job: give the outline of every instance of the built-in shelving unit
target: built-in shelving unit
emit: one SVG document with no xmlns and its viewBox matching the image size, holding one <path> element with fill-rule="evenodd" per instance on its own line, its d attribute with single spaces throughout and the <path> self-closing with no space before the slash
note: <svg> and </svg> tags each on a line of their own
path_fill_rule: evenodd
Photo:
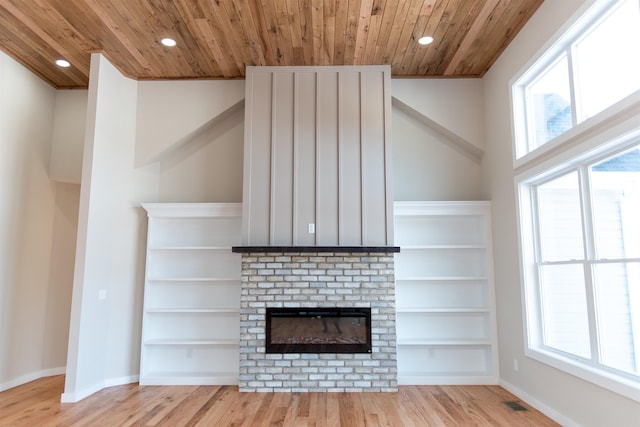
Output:
<svg viewBox="0 0 640 427">
<path fill-rule="evenodd" d="M 489 202 L 396 202 L 394 206 L 395 228 L 395 243 L 402 251 L 395 255 L 398 378 L 399 384 L 484 384 L 497 382 L 497 346 Z M 143 205 L 149 216 L 140 377 L 140 384 L 237 384 L 239 368 L 240 255 L 231 251 L 241 243 L 241 204 L 174 204 L 154 203 Z"/>
<path fill-rule="evenodd" d="M 143 203 L 149 217 L 141 353 L 140 384 L 154 385 L 201 384 L 237 384 L 239 367 L 240 255 L 231 252 L 231 247 L 239 244 L 241 235 L 241 204 Z"/>
<path fill-rule="evenodd" d="M 401 249 L 395 260 L 398 361 L 398 384 L 478 384 L 497 383 L 497 346 L 490 215 L 491 202 L 395 202 L 394 207 L 395 229 L 395 242 Z"/>
</svg>

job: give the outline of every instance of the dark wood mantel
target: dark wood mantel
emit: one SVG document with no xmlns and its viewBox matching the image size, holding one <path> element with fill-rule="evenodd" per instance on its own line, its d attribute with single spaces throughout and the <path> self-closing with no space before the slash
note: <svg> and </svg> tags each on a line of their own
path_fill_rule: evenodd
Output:
<svg viewBox="0 0 640 427">
<path fill-rule="evenodd" d="M 288 253 L 325 253 L 329 252 L 340 253 L 395 253 L 400 252 L 400 247 L 396 246 L 233 246 L 231 252 L 238 253 Z"/>
</svg>

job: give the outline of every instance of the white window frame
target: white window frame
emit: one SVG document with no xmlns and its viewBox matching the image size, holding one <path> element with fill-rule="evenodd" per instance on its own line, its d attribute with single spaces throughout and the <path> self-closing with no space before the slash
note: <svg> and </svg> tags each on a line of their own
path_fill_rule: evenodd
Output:
<svg viewBox="0 0 640 427">
<path fill-rule="evenodd" d="M 523 138 L 527 133 L 527 126 L 524 116 L 525 95 L 522 88 L 535 80 L 530 70 L 541 72 L 560 57 L 590 27 L 599 20 L 617 0 L 593 1 L 585 3 L 564 27 L 560 29 L 529 63 L 510 81 L 512 120 L 513 160 L 517 210 L 522 305 L 524 316 L 525 355 L 531 358 L 634 400 L 640 402 L 640 382 L 632 375 L 622 375 L 601 365 L 596 366 L 590 361 L 543 346 L 541 307 L 540 307 L 536 251 L 537 238 L 534 225 L 532 192 L 535 185 L 579 168 L 584 164 L 606 158 L 637 144 L 640 139 L 640 90 L 632 94 L 587 120 L 576 124 L 575 101 L 572 106 L 573 128 L 522 156 L 522 144 L 529 144 Z M 525 74 L 530 80 L 524 79 Z"/>
<path fill-rule="evenodd" d="M 595 144 L 601 138 L 585 138 L 580 146 L 584 151 L 579 156 L 567 151 L 556 159 L 549 159 L 536 167 L 515 176 L 518 207 L 518 225 L 520 245 L 522 296 L 522 303 L 525 316 L 525 355 L 559 369 L 640 402 L 640 382 L 636 376 L 623 374 L 599 364 L 594 364 L 591 359 L 585 359 L 545 346 L 543 340 L 542 315 L 538 277 L 538 258 L 537 254 L 539 242 L 535 224 L 535 198 L 533 194 L 537 186 L 554 178 L 576 170 L 580 173 L 586 173 L 586 164 L 597 162 L 640 143 L 640 125 L 628 123 L 628 130 L 619 137 L 607 143 Z M 593 301 L 589 301 L 593 294 L 590 290 L 591 283 L 586 283 L 588 304 L 593 311 Z M 596 265 L 599 260 L 586 259 L 576 263 Z M 594 322 L 590 322 L 592 340 L 595 335 Z M 586 228 L 591 222 L 591 218 L 587 217 L 584 222 Z M 638 113 L 635 122 L 640 123 Z M 589 191 L 585 187 L 580 192 Z M 606 133 L 600 137 L 607 137 Z"/>
<path fill-rule="evenodd" d="M 573 18 L 554 35 L 551 39 L 516 75 L 509 83 L 512 91 L 511 101 L 512 121 L 512 138 L 514 142 L 513 159 L 514 168 L 516 169 L 548 155 L 559 147 L 569 144 L 586 129 L 593 128 L 609 121 L 617 115 L 624 114 L 629 107 L 637 103 L 640 98 L 640 90 L 635 92 L 614 105 L 583 121 L 578 122 L 579 113 L 577 109 L 580 105 L 577 100 L 573 74 L 576 70 L 572 63 L 573 53 L 573 46 L 587 35 L 594 26 L 610 15 L 610 11 L 623 0 L 594 0 L 589 2 L 577 11 Z M 562 57 L 566 55 L 569 65 L 569 78 L 572 113 L 572 128 L 564 133 L 534 149 L 528 149 L 531 139 L 530 120 L 527 116 L 527 87 L 539 78 L 541 74 Z"/>
</svg>

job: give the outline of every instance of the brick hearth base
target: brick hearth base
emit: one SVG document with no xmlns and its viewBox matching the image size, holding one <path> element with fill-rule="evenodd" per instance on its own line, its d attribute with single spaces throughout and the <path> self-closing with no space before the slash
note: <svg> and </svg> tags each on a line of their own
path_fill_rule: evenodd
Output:
<svg viewBox="0 0 640 427">
<path fill-rule="evenodd" d="M 242 280 L 240 326 L 240 366 L 239 389 L 244 392 L 282 391 L 287 392 L 311 392 L 322 391 L 339 392 L 367 391 L 396 392 L 397 386 L 394 263 L 393 253 L 366 253 L 263 252 L 265 253 L 242 253 Z M 265 354 L 265 315 L 267 307 L 371 307 L 372 354 Z"/>
</svg>

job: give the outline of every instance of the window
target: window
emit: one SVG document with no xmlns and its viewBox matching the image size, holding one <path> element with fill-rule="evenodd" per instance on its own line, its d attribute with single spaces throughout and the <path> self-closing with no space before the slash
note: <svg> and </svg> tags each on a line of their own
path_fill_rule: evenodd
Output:
<svg viewBox="0 0 640 427">
<path fill-rule="evenodd" d="M 512 88 L 514 129 L 514 175 L 518 193 L 518 213 L 524 310 L 526 326 L 526 355 L 640 402 L 640 49 L 636 46 L 640 36 L 640 0 L 595 0 L 594 6 L 513 82 Z"/>
<path fill-rule="evenodd" d="M 552 65 L 541 73 L 540 77 L 526 87 L 528 103 L 529 126 L 534 132 L 530 135 L 529 150 L 535 149 L 568 130 L 573 126 L 572 119 L 572 109 L 570 101 L 570 93 L 567 56 L 563 55 Z"/>
<path fill-rule="evenodd" d="M 516 109 L 516 158 L 520 158 L 555 139 L 570 129 L 596 115 L 626 97 L 640 89 L 640 51 L 637 44 L 640 39 L 640 2 L 636 0 L 601 0 L 567 35 L 520 77 L 513 86 L 514 105 Z"/>
<path fill-rule="evenodd" d="M 567 163 L 565 167 L 524 180 L 519 185 L 522 198 L 529 198 L 519 212 L 525 219 L 522 233 L 532 237 L 526 241 L 524 270 L 529 271 L 526 309 L 529 314 L 529 349 L 542 352 L 633 383 L 640 389 L 640 276 L 640 137 L 636 136 L 632 146 L 619 153 L 620 146 L 600 153 L 598 157 Z"/>
<path fill-rule="evenodd" d="M 574 171 L 563 176 L 535 186 L 537 225 L 540 232 L 540 252 L 539 261 L 540 291 L 543 325 L 543 341 L 545 345 L 565 352 L 586 358 L 590 357 L 590 349 L 584 272 L 582 266 L 583 252 L 583 232 L 580 199 L 580 189 L 578 173 Z"/>
</svg>

